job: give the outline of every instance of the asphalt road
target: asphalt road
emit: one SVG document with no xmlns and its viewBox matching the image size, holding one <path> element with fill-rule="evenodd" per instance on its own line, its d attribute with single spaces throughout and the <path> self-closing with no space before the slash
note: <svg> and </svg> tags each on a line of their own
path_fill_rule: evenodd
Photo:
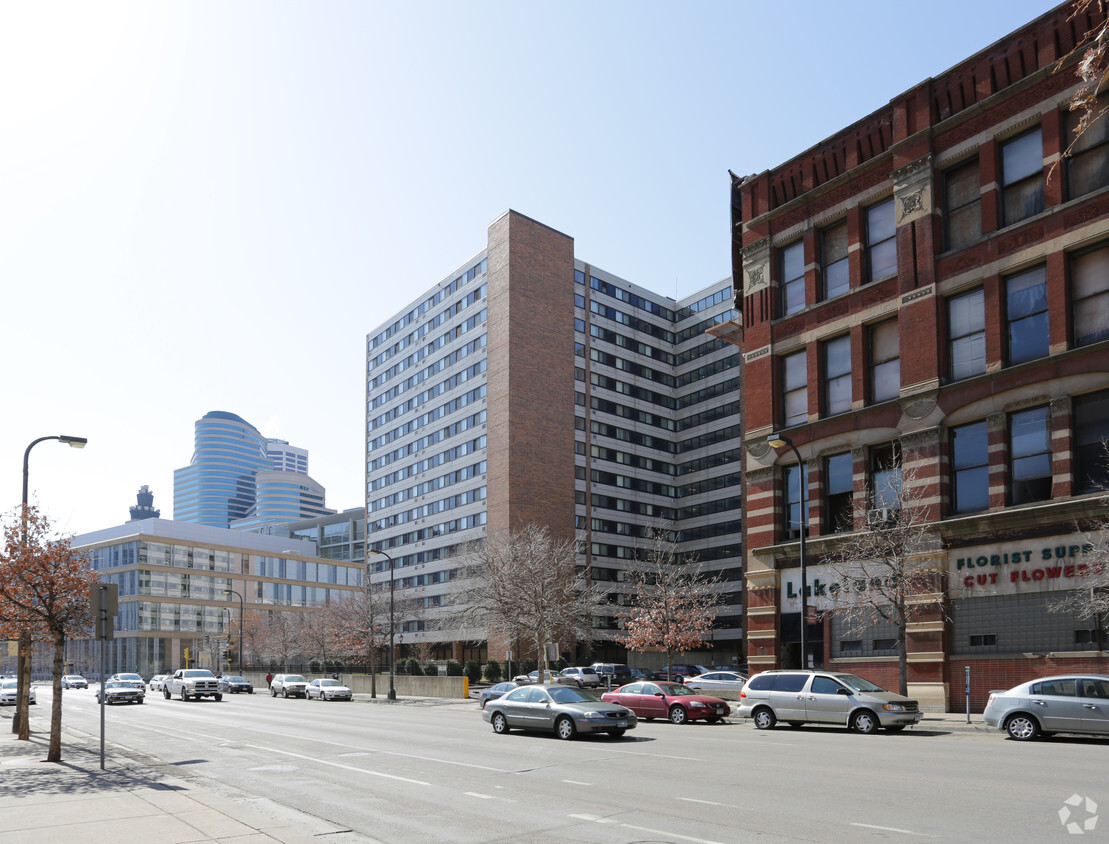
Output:
<svg viewBox="0 0 1109 844">
<path fill-rule="evenodd" d="M 1072 794 L 1091 799 L 1109 813 L 1109 740 L 1062 738 L 1021 744 L 1000 735 L 917 730 L 864 736 L 826 727 L 758 731 L 748 723 L 672 725 L 666 722 L 643 722 L 624 738 L 586 737 L 567 742 L 543 734 L 494 735 L 473 701 L 436 705 L 286 700 L 255 693 L 188 703 L 151 694 L 143 705 L 109 707 L 106 718 L 108 755 L 126 755 L 201 781 L 203 787 L 255 794 L 322 818 L 351 833 L 327 838 L 337 842 L 363 837 L 386 842 L 489 842 L 516 839 L 532 842 L 569 842 L 906 841 L 918 840 L 1040 842 L 1066 833 L 1059 811 L 1068 807 L 1070 821 L 1086 821 L 1088 804 L 1064 807 Z M 65 692 L 65 726 L 99 738 L 99 712 L 90 689 Z M 36 730 L 45 727 L 51 693 L 40 686 Z M 1109 818 L 1087 833 L 1109 839 Z"/>
</svg>

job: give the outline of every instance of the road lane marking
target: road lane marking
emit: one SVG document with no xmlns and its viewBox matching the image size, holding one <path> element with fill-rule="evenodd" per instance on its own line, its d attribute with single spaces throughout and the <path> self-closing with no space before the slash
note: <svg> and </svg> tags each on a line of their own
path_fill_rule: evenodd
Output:
<svg viewBox="0 0 1109 844">
<path fill-rule="evenodd" d="M 268 752 L 277 753 L 320 764 L 365 774 L 418 785 L 431 786 L 429 782 L 378 772 L 321 759 L 317 757 L 294 753 L 289 751 L 255 745 L 245 744 L 243 746 Z"/>
<path fill-rule="evenodd" d="M 695 844 L 724 844 L 719 842 L 682 835 L 662 830 L 624 823 L 612 818 L 605 818 L 598 816 L 586 814 L 572 814 L 568 817 L 580 820 L 598 823 L 615 823 L 623 828 L 651 834 L 661 836 L 668 840 L 679 840 L 691 842 Z"/>
<path fill-rule="evenodd" d="M 897 828 L 861 823 L 852 822 L 850 826 L 873 829 L 875 830 L 892 832 L 920 837 L 935 838 L 939 836 L 936 836 L 914 831 Z"/>
<path fill-rule="evenodd" d="M 469 796 L 481 799 L 498 799 L 493 795 L 484 794 L 473 792 L 463 792 L 464 796 Z"/>
<path fill-rule="evenodd" d="M 589 783 L 564 779 L 563 778 L 562 782 L 567 784 L 571 784 L 585 786 L 592 786 L 592 783 Z"/>
<path fill-rule="evenodd" d="M 717 802 L 698 799 L 692 798 L 678 797 L 675 799 L 682 801 L 701 804 L 719 806 L 724 806 L 724 804 Z"/>
</svg>

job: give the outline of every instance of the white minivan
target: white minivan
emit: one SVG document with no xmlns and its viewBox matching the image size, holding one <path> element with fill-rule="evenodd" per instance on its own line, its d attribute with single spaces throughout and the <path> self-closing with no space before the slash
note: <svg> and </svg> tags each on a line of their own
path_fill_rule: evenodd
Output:
<svg viewBox="0 0 1109 844">
<path fill-rule="evenodd" d="M 816 723 L 846 726 L 858 733 L 869 734 L 880 727 L 894 732 L 920 722 L 921 714 L 916 701 L 888 691 L 861 677 L 847 673 L 807 670 L 773 670 L 759 673 L 748 680 L 740 693 L 740 704 L 736 713 L 742 718 L 751 718 L 758 729 L 771 729 L 779 720 L 795 726 L 807 723 Z"/>
</svg>

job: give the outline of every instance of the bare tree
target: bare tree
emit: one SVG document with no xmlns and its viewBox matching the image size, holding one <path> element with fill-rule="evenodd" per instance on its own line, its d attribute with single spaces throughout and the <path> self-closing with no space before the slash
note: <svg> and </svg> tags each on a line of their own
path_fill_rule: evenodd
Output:
<svg viewBox="0 0 1109 844">
<path fill-rule="evenodd" d="M 1099 103 L 1099 97 L 1109 86 L 1109 17 L 1101 25 L 1088 30 L 1076 46 L 1056 63 L 1054 70 L 1058 71 L 1069 64 L 1077 55 L 1078 61 L 1074 71 L 1082 83 L 1069 100 L 1069 110 L 1081 113 L 1073 135 L 1062 156 L 1049 169 L 1049 181 L 1061 159 L 1069 157 L 1091 125 L 1102 117 L 1109 109 Z M 1088 15 L 1105 15 L 1107 0 L 1076 0 L 1068 20 L 1080 19 Z"/>
<path fill-rule="evenodd" d="M 388 623 L 388 596 L 366 578 L 361 588 L 335 602 L 331 611 L 334 617 L 336 651 L 354 661 L 360 661 L 370 666 L 371 696 L 376 698 L 376 679 L 379 650 L 388 640 L 386 627 Z"/>
<path fill-rule="evenodd" d="M 1083 579 L 1083 587 L 1068 592 L 1048 604 L 1049 612 L 1070 614 L 1077 619 L 1092 622 L 1097 650 L 1104 650 L 1105 632 L 1109 627 L 1109 518 L 1097 521 L 1090 531 L 1085 532 L 1086 547 L 1082 563 L 1076 567 L 1076 574 Z"/>
<path fill-rule="evenodd" d="M 592 615 L 602 602 L 602 592 L 577 570 L 577 542 L 572 539 L 554 539 L 546 527 L 530 524 L 519 529 L 490 536 L 468 550 L 473 562 L 466 570 L 466 585 L 459 599 L 464 608 L 457 618 L 461 625 L 486 630 L 488 636 L 512 641 L 518 638 L 529 638 L 536 648 L 541 681 L 548 669 L 547 644 L 558 641 L 577 641 L 590 636 Z"/>
<path fill-rule="evenodd" d="M 661 529 L 654 529 L 640 569 L 630 574 L 635 587 L 631 608 L 619 610 L 618 617 L 624 619 L 623 633 L 616 635 L 616 640 L 632 651 L 660 650 L 665 652 L 668 678 L 674 655 L 707 645 L 719 607 L 718 586 L 720 578 L 707 576 L 694 556 L 680 557 L 669 533 Z"/>
<path fill-rule="evenodd" d="M 301 642 L 307 656 L 319 662 L 322 672 L 326 672 L 329 661 L 333 661 L 340 647 L 340 627 L 342 620 L 338 611 L 338 603 L 334 602 L 317 606 L 309 612 L 300 616 L 301 633 Z"/>
<path fill-rule="evenodd" d="M 265 623 L 264 646 L 268 657 L 282 666 L 282 671 L 288 672 L 291 659 L 301 651 L 301 626 L 297 612 L 275 610 L 270 612 Z"/>
<path fill-rule="evenodd" d="M 883 484 L 877 489 L 866 488 L 864 495 L 854 497 L 854 524 L 864 528 L 831 539 L 820 560 L 834 572 L 827 593 L 837 603 L 833 611 L 851 631 L 859 633 L 881 620 L 893 624 L 899 667 L 899 691 L 903 696 L 907 691 L 906 630 L 913 617 L 935 608 L 936 603 L 920 600 L 921 596 L 942 594 L 942 574 L 934 564 L 932 554 L 939 546 L 923 499 L 926 485 L 919 482 L 915 470 L 904 469 L 898 457 L 892 465 L 882 468 Z"/>
</svg>

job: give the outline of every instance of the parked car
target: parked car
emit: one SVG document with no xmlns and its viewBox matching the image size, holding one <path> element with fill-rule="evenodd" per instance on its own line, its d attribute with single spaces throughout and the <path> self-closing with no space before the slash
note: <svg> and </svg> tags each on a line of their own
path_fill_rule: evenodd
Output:
<svg viewBox="0 0 1109 844">
<path fill-rule="evenodd" d="M 164 683 L 166 676 L 165 674 L 155 674 L 150 679 L 148 686 L 150 692 L 163 691 L 164 687 Z"/>
<path fill-rule="evenodd" d="M 672 664 L 668 669 L 665 667 L 653 670 L 648 672 L 647 679 L 679 683 L 682 683 L 685 678 L 700 675 L 708 672 L 710 670 L 704 666 L 681 664 Z"/>
<path fill-rule="evenodd" d="M 137 673 L 117 673 L 109 677 L 109 681 L 117 681 L 127 683 L 137 687 L 145 689 L 146 684 L 142 677 Z"/>
<path fill-rule="evenodd" d="M 1012 739 L 1026 741 L 1058 732 L 1109 735 L 1109 676 L 1085 674 L 1043 677 L 1020 684 L 1006 691 L 992 691 L 982 717 L 985 723 L 1007 733 Z"/>
<path fill-rule="evenodd" d="M 132 682 L 114 679 L 110 679 L 96 690 L 96 699 L 99 704 L 103 698 L 107 705 L 111 705 L 119 703 L 143 703 L 145 698 L 145 686 L 135 686 Z"/>
<path fill-rule="evenodd" d="M 570 667 L 563 669 L 560 673 L 561 676 L 573 679 L 577 684 L 579 688 L 589 687 L 596 688 L 600 686 L 602 681 L 600 675 L 591 667 Z"/>
<path fill-rule="evenodd" d="M 332 700 L 352 700 L 352 690 L 337 680 L 324 678 L 326 679 L 313 679 L 307 686 L 305 694 L 307 699 L 317 699 L 325 701 Z"/>
<path fill-rule="evenodd" d="M 252 683 L 240 676 L 225 676 L 219 678 L 219 688 L 221 692 L 234 694 L 241 693 L 253 694 L 254 690 Z"/>
<path fill-rule="evenodd" d="M 63 689 L 78 688 L 88 688 L 88 681 L 81 675 L 64 675 L 62 679 L 62 685 Z"/>
<path fill-rule="evenodd" d="M 565 678 L 560 674 L 550 670 L 546 672 L 546 679 L 549 684 L 564 685 L 577 685 L 576 680 L 571 678 Z M 524 675 L 518 675 L 513 677 L 513 681 L 519 685 L 538 684 L 538 676 L 539 672 L 537 670 Z"/>
<path fill-rule="evenodd" d="M 479 694 L 479 703 L 482 710 L 490 700 L 496 699 L 520 686 L 515 682 L 509 680 L 481 690 Z"/>
<path fill-rule="evenodd" d="M 687 688 L 697 691 L 711 692 L 716 691 L 723 691 L 739 693 L 748 679 L 746 675 L 731 671 L 713 671 L 685 679 L 684 684 Z"/>
<path fill-rule="evenodd" d="M 595 670 L 600 677 L 603 683 L 613 688 L 623 685 L 636 679 L 631 668 L 627 664 L 605 663 L 594 663 L 591 667 Z"/>
<path fill-rule="evenodd" d="M 795 726 L 807 723 L 819 723 L 846 726 L 858 733 L 869 734 L 881 727 L 893 732 L 918 723 L 922 715 L 916 701 L 888 691 L 865 679 L 854 674 L 809 670 L 775 670 L 760 673 L 749 679 L 742 690 L 737 712 L 741 717 L 751 718 L 758 729 L 770 729 L 780 720 Z"/>
<path fill-rule="evenodd" d="M 717 722 L 730 715 L 731 709 L 727 702 L 718 698 L 698 694 L 678 683 L 642 681 L 625 685 L 602 696 L 603 700 L 623 705 L 632 709 L 640 719 L 665 718 L 676 724 L 684 724 L 691 720 L 703 719 L 709 722 Z"/>
<path fill-rule="evenodd" d="M 615 738 L 623 736 L 627 730 L 635 728 L 637 721 L 635 713 L 628 708 L 598 699 L 593 692 L 583 689 L 554 685 L 533 685 L 516 689 L 497 699 L 489 701 L 482 710 L 482 719 L 491 724 L 495 733 L 503 734 L 513 729 L 554 731 L 561 739 L 571 739 L 580 733 L 604 732 Z"/>
<path fill-rule="evenodd" d="M 166 677 L 163 683 L 163 695 L 168 701 L 174 694 L 179 695 L 182 701 L 211 697 L 217 701 L 222 701 L 222 692 L 220 692 L 218 680 L 209 669 L 179 669 Z"/>
<path fill-rule="evenodd" d="M 18 692 L 18 680 L 12 676 L 11 678 L 0 681 L 0 705 L 16 705 Z M 29 686 L 29 703 L 33 705 L 37 704 L 35 687 L 33 684 Z"/>
<path fill-rule="evenodd" d="M 308 681 L 304 676 L 297 674 L 279 674 L 274 676 L 270 685 L 271 697 L 280 695 L 285 698 L 294 697 L 305 697 Z"/>
</svg>

